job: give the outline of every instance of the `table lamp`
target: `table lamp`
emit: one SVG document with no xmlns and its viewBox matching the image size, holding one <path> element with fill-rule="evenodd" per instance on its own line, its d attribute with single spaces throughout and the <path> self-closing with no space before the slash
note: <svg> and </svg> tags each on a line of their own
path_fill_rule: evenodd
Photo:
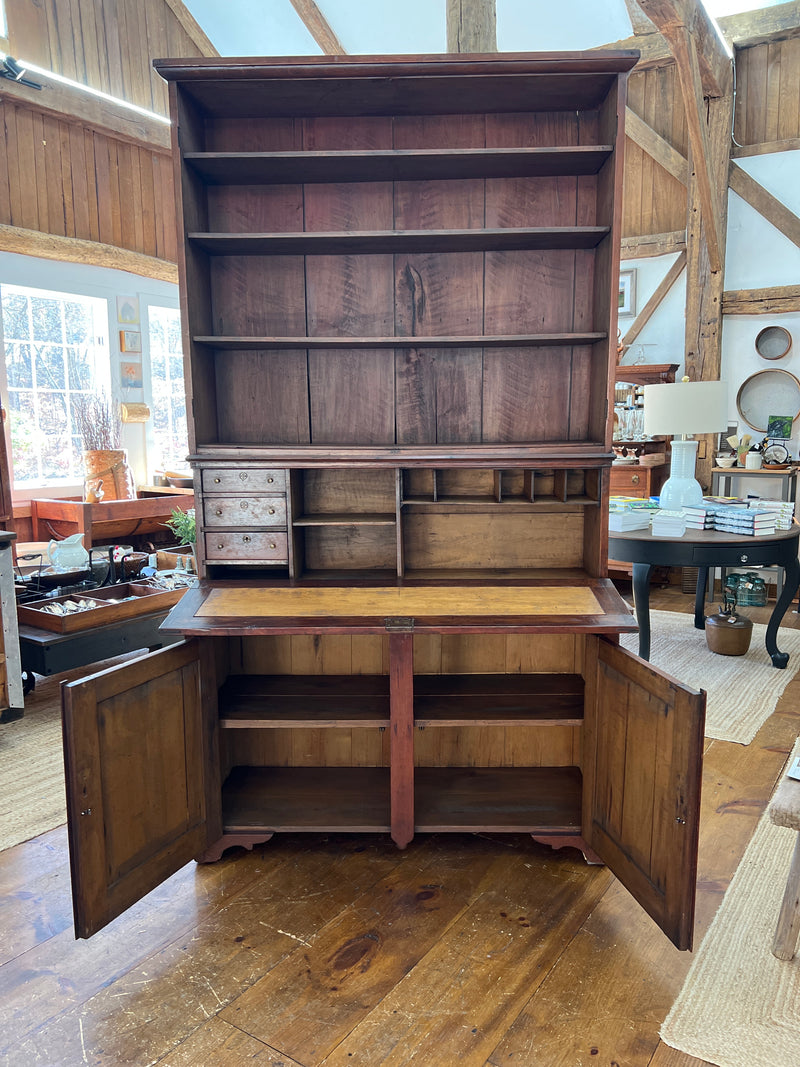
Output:
<svg viewBox="0 0 800 1067">
<path fill-rule="evenodd" d="M 685 505 L 698 504 L 702 501 L 702 488 L 694 476 L 698 443 L 686 435 L 720 432 L 728 428 L 728 388 L 726 382 L 718 381 L 693 382 L 685 379 L 680 382 L 644 385 L 644 433 L 649 436 L 672 435 L 670 475 L 660 491 L 661 508 L 677 511 Z"/>
</svg>

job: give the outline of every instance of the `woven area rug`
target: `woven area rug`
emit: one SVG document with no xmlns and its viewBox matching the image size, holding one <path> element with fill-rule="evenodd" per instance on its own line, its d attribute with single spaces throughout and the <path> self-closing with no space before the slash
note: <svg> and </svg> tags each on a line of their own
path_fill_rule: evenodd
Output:
<svg viewBox="0 0 800 1067">
<path fill-rule="evenodd" d="M 21 720 L 0 726 L 0 851 L 64 824 L 66 820 L 66 803 L 60 706 L 60 685 L 142 654 L 137 651 L 47 678 L 37 676 L 35 690 L 24 698 L 25 715 Z"/>
<path fill-rule="evenodd" d="M 723 1067 L 796 1067 L 800 1061 L 800 958 L 782 962 L 772 955 L 771 947 L 797 832 L 773 825 L 764 813 L 714 919 L 695 957 L 682 989 L 660 1032 L 663 1040 L 675 1049 Z M 800 754 L 799 741 L 792 756 Z"/>
<path fill-rule="evenodd" d="M 694 629 L 694 615 L 677 612 L 651 611 L 651 662 L 684 683 L 707 692 L 706 737 L 748 745 L 763 723 L 774 710 L 781 695 L 800 667 L 800 630 L 779 628 L 778 648 L 790 654 L 788 666 L 783 670 L 774 668 L 765 648 L 766 625 L 754 623 L 751 643 L 746 656 L 723 656 L 708 650 L 704 631 Z M 620 643 L 633 652 L 638 652 L 638 634 L 625 634 Z"/>
<path fill-rule="evenodd" d="M 37 680 L 37 688 L 25 698 L 25 715 L 21 720 L 0 726 L 0 851 L 66 822 L 66 809 L 58 683 L 51 679 Z"/>
</svg>

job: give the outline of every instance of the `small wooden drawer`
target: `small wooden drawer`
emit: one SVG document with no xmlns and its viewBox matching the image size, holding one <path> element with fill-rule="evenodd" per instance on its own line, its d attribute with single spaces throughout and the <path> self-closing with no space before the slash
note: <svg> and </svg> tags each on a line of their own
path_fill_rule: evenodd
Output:
<svg viewBox="0 0 800 1067">
<path fill-rule="evenodd" d="M 209 496 L 203 501 L 204 515 L 204 525 L 206 529 L 217 527 L 272 527 L 285 528 L 287 520 L 287 509 L 285 496 L 266 496 L 236 497 Z"/>
<path fill-rule="evenodd" d="M 284 492 L 286 487 L 286 471 L 282 469 L 252 468 L 211 468 L 202 470 L 202 487 L 204 492 L 231 492 L 266 493 Z"/>
<path fill-rule="evenodd" d="M 209 561 L 223 560 L 228 561 L 262 561 L 276 563 L 288 563 L 288 541 L 286 532 L 272 533 L 228 531 L 205 533 L 205 557 Z"/>
<path fill-rule="evenodd" d="M 634 466 L 630 467 L 616 467 L 611 469 L 610 487 L 612 495 L 649 496 L 650 475 L 650 469 Z"/>
</svg>

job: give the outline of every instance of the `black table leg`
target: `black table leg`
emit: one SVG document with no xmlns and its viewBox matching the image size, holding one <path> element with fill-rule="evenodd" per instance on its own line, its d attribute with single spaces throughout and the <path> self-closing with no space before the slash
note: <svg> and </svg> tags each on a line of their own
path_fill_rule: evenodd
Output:
<svg viewBox="0 0 800 1067">
<path fill-rule="evenodd" d="M 639 630 L 639 648 L 638 653 L 641 658 L 649 661 L 650 649 L 650 630 L 649 607 L 650 576 L 654 565 L 647 563 L 634 563 L 632 580 L 634 604 Z"/>
<path fill-rule="evenodd" d="M 778 668 L 785 668 L 789 659 L 789 654 L 778 650 L 776 638 L 780 623 L 785 613 L 792 601 L 800 585 L 800 561 L 797 556 L 793 556 L 785 566 L 783 588 L 768 622 L 766 633 L 766 649 L 772 660 L 774 666 Z"/>
<path fill-rule="evenodd" d="M 700 567 L 698 570 L 698 575 L 696 587 L 694 624 L 697 629 L 705 629 L 705 607 L 706 587 L 708 579 L 708 567 Z"/>
</svg>

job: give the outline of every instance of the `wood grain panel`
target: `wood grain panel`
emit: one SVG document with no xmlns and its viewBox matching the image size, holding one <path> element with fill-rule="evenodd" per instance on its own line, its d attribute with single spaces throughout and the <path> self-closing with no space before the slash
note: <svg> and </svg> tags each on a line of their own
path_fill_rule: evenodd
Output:
<svg viewBox="0 0 800 1067">
<path fill-rule="evenodd" d="M 395 436 L 393 353 L 368 350 L 338 355 L 323 349 L 308 352 L 312 443 L 373 444 L 394 442 Z M 309 334 L 344 336 L 382 336 L 393 332 L 393 261 L 391 255 L 348 256 L 311 256 L 306 259 L 307 325 Z M 392 183 L 307 184 L 304 190 L 305 228 L 309 231 L 342 230 L 385 230 L 393 228 Z M 304 146 L 308 149 L 386 149 L 392 146 L 391 119 L 381 117 L 358 119 L 306 119 L 303 124 Z M 363 404 L 363 396 L 371 397 L 371 404 Z"/>
<path fill-rule="evenodd" d="M 570 514 L 548 515 L 500 515 L 496 513 L 471 516 L 468 527 L 461 515 L 420 515 L 411 512 L 404 519 L 405 554 L 407 573 L 416 568 L 444 568 L 573 567 L 582 565 L 583 516 Z"/>
<path fill-rule="evenodd" d="M 566 416 L 570 406 L 570 384 L 571 354 L 569 349 L 541 348 L 534 350 L 504 349 L 486 350 L 484 355 L 485 371 L 484 387 L 483 440 L 492 442 L 555 441 L 572 436 Z"/>
<path fill-rule="evenodd" d="M 218 352 L 215 366 L 217 425 L 220 440 L 253 444 L 270 442 L 292 444 L 309 443 L 308 376 L 305 350 L 277 352 L 272 351 L 236 352 Z"/>
<path fill-rule="evenodd" d="M 397 349 L 395 359 L 397 386 L 397 443 L 466 443 L 480 440 L 482 352 L 475 349 L 430 349 Z M 476 253 L 460 255 L 412 255 L 395 257 L 395 331 L 402 336 L 472 333 L 479 334 L 483 331 L 483 254 Z M 396 182 L 394 201 L 395 226 L 399 229 L 467 229 L 485 225 L 484 180 Z M 484 116 L 427 116 L 394 119 L 394 147 L 398 149 L 421 148 L 480 148 L 485 146 Z"/>
</svg>

